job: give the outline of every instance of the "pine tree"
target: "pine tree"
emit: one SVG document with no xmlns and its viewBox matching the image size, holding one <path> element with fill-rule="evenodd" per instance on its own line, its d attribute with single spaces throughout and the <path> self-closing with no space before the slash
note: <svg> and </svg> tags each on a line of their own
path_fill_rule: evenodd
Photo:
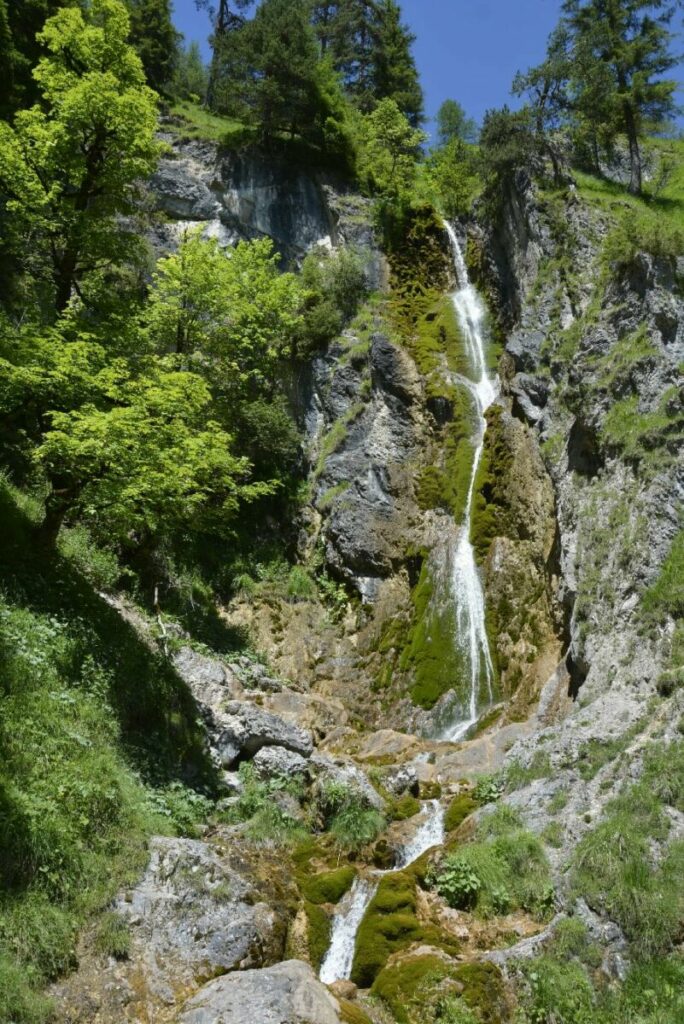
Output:
<svg viewBox="0 0 684 1024">
<path fill-rule="evenodd" d="M 648 123 L 660 123 L 671 117 L 675 110 L 676 81 L 664 77 L 677 63 L 677 58 L 671 51 L 672 33 L 668 30 L 675 12 L 682 4 L 668 0 L 564 0 L 563 9 L 583 76 L 578 82 L 578 102 L 587 110 L 585 89 L 591 89 L 596 96 L 596 79 L 601 78 L 605 106 L 614 112 L 615 122 L 627 137 L 630 157 L 630 191 L 637 194 L 642 191 L 642 165 L 639 139 Z"/>
<path fill-rule="evenodd" d="M 219 81 L 224 69 L 227 45 L 232 34 L 244 25 L 245 21 L 242 13 L 251 5 L 251 0 L 219 0 L 216 6 L 212 0 L 195 0 L 195 5 L 198 10 L 204 10 L 210 13 L 213 19 L 212 48 L 212 59 L 210 64 L 208 81 L 206 93 L 206 104 L 212 109 L 216 109 Z"/>
<path fill-rule="evenodd" d="M 477 135 L 477 127 L 475 121 L 467 116 L 465 110 L 459 102 L 450 98 L 443 102 L 438 111 L 437 115 L 438 139 L 441 146 L 445 146 L 456 139 L 465 142 L 475 142 Z"/>
<path fill-rule="evenodd" d="M 377 3 L 373 0 L 340 0 L 330 31 L 330 49 L 334 67 L 341 75 L 345 90 L 358 108 L 365 113 L 370 112 L 375 105 L 375 35 L 377 24 Z"/>
<path fill-rule="evenodd" d="M 400 6 L 393 0 L 381 0 L 377 8 L 373 32 L 373 93 L 376 100 L 393 99 L 414 128 L 423 121 L 423 96 L 418 73 L 411 49 L 416 38 L 402 22 Z"/>
<path fill-rule="evenodd" d="M 167 89 L 172 80 L 178 59 L 181 36 L 173 26 L 171 0 L 127 0 L 131 21 L 130 41 L 136 49 L 142 61 L 149 85 L 156 90 L 162 92 Z"/>
<path fill-rule="evenodd" d="M 195 40 L 186 48 L 181 49 L 174 75 L 173 90 L 175 94 L 186 99 L 197 99 L 201 101 L 205 99 L 208 83 L 208 69 L 203 60 L 199 45 Z"/>
</svg>

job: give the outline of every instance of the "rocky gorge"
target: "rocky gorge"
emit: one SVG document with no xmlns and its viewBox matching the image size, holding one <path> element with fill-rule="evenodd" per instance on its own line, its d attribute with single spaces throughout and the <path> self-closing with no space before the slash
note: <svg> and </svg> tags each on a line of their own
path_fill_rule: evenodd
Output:
<svg viewBox="0 0 684 1024">
<path fill-rule="evenodd" d="M 652 873 L 668 872 L 684 838 L 682 795 L 656 781 L 682 751 L 681 624 L 660 598 L 663 578 L 681 591 L 681 501 L 684 494 L 684 303 L 681 260 L 637 250 L 621 263 L 605 261 L 612 216 L 574 187 L 547 193 L 521 172 L 511 180 L 496 220 L 479 212 L 453 229 L 470 278 L 488 305 L 483 373 L 498 381 L 478 436 L 478 409 L 472 398 L 473 366 L 453 296 L 461 291 L 448 231 L 431 209 L 417 212 L 400 251 L 382 246 L 369 201 L 328 176 L 282 165 L 254 149 L 236 152 L 170 134 L 171 147 L 150 187 L 161 214 L 152 240 L 163 252 L 174 246 L 185 228 L 198 227 L 227 246 L 239 238 L 271 237 L 285 262 L 294 264 L 313 248 L 349 248 L 361 256 L 370 297 L 340 337 L 293 369 L 290 393 L 302 430 L 308 496 L 290 530 L 298 564 L 324 573 L 326 590 L 293 597 L 265 584 L 241 592 L 220 612 L 224 623 L 248 633 L 253 657 L 223 657 L 178 631 L 169 658 L 194 700 L 223 789 L 215 817 L 198 838 L 153 838 L 144 875 L 111 906 L 111 918 L 128 936 L 125 954 L 104 956 L 82 936 L 78 969 L 54 989 L 62 1019 L 73 1024 L 139 1022 L 298 1024 L 419 1024 L 423 1005 L 443 1003 L 445 1021 L 509 1022 L 532 985 L 529 963 L 586 956 L 599 985 L 627 979 L 638 930 L 621 902 L 585 876 L 610 855 L 611 829 L 601 848 L 593 841 L 623 809 L 625 787 L 647 785 L 662 795 L 657 826 L 640 836 Z M 467 530 L 486 611 L 486 642 L 492 664 L 491 695 L 478 680 L 473 719 L 456 740 L 444 740 L 446 726 L 461 723 L 470 685 L 452 585 L 458 530 Z M 344 855 L 320 828 L 335 794 L 343 791 L 383 823 L 375 838 Z M 356 880 L 375 878 L 357 927 L 349 977 L 318 979 L 335 923 L 347 911 Z M 297 843 L 261 837 L 234 813 L 252 798 L 256 815 L 267 801 L 295 827 Z M 411 846 L 434 802 L 444 818 L 437 845 Z M 133 623 L 149 646 L 162 645 L 153 621 Z M 497 869 L 478 875 L 469 848 Z"/>
</svg>

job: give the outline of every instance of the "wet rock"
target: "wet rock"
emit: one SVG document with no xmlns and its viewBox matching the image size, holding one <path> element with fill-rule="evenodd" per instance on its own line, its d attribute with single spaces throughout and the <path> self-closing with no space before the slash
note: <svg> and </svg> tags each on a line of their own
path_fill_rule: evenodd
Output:
<svg viewBox="0 0 684 1024">
<path fill-rule="evenodd" d="M 253 760 L 254 768 L 258 778 L 265 780 L 276 778 L 295 779 L 305 780 L 309 774 L 309 761 L 299 754 L 283 747 L 273 746 L 267 746 L 258 751 Z"/>
<path fill-rule="evenodd" d="M 248 971 L 219 978 L 207 985 L 189 1001 L 178 1018 L 178 1024 L 293 1024 L 340 1024 L 339 1005 L 328 989 L 318 981 L 309 965 L 299 961 L 286 961 L 273 967 L 258 971 Z"/>
</svg>

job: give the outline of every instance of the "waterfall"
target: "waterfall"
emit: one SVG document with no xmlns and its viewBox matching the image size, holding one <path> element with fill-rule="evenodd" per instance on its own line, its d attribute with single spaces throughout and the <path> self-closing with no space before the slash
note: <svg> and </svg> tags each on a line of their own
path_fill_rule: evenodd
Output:
<svg viewBox="0 0 684 1024">
<path fill-rule="evenodd" d="M 457 641 L 468 667 L 470 689 L 466 717 L 451 723 L 443 731 L 441 738 L 454 742 L 463 738 L 478 718 L 478 707 L 481 682 L 486 686 L 490 704 L 493 699 L 493 668 L 486 628 L 484 594 L 470 538 L 470 532 L 475 483 L 483 451 L 487 423 L 484 415 L 497 396 L 497 382 L 488 376 L 485 351 L 486 310 L 480 297 L 470 281 L 458 238 L 452 226 L 446 222 L 445 227 L 451 243 L 458 287 L 451 297 L 464 341 L 473 378 L 458 377 L 459 382 L 467 387 L 473 398 L 477 414 L 477 430 L 473 439 L 475 448 L 463 521 L 460 525 L 454 549 L 450 554 L 450 588 L 456 612 Z"/>
<path fill-rule="evenodd" d="M 354 957 L 357 932 L 365 914 L 378 889 L 380 879 L 391 871 L 375 871 L 367 877 L 357 876 L 351 889 L 340 905 L 334 916 L 330 946 L 320 969 L 320 980 L 326 984 L 350 978 Z M 431 848 L 442 844 L 444 840 L 444 811 L 439 800 L 432 800 L 425 803 L 419 826 L 414 836 L 403 849 L 397 867 L 391 870 L 400 870 L 406 868 Z"/>
</svg>

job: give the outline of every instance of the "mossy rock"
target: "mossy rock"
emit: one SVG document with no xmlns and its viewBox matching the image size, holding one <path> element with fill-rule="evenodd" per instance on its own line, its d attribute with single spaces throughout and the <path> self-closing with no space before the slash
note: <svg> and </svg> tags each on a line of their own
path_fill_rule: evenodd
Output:
<svg viewBox="0 0 684 1024">
<path fill-rule="evenodd" d="M 310 963 L 317 972 L 320 967 L 330 944 L 332 921 L 321 907 L 306 900 L 304 905 L 308 926 L 308 947 Z"/>
<path fill-rule="evenodd" d="M 343 999 L 339 999 L 340 1013 L 340 1020 L 346 1024 L 373 1024 L 370 1017 L 354 1003 Z"/>
<path fill-rule="evenodd" d="M 419 942 L 446 948 L 455 953 L 456 945 L 435 926 L 422 924 L 417 915 L 417 886 L 420 876 L 424 877 L 427 861 L 426 856 L 420 865 L 416 864 L 405 870 L 388 875 L 383 878 L 359 928 L 351 978 L 359 987 L 364 988 L 371 986 L 376 976 L 383 968 L 391 955 L 406 949 L 415 942 Z"/>
<path fill-rule="evenodd" d="M 452 800 L 445 814 L 445 831 L 448 833 L 456 830 L 469 815 L 479 806 L 470 794 L 460 794 Z"/>
<path fill-rule="evenodd" d="M 506 437 L 501 406 L 493 406 L 487 413 L 487 430 L 484 447 L 475 482 L 475 490 L 471 528 L 471 540 L 478 559 L 482 562 L 489 551 L 493 539 L 497 536 L 517 536 L 508 519 L 509 502 L 508 497 L 508 481 L 513 462 L 513 457 Z"/>
<path fill-rule="evenodd" d="M 408 958 L 383 969 L 374 981 L 371 992 L 386 1004 L 398 1024 L 423 1024 L 438 999 L 450 994 L 459 999 L 486 1024 L 503 1024 L 510 1019 L 501 972 L 493 964 L 455 964 L 435 954 L 425 954 Z"/>
<path fill-rule="evenodd" d="M 392 808 L 391 817 L 393 821 L 402 821 L 407 820 L 418 814 L 421 808 L 420 800 L 410 794 L 406 794 L 395 802 Z"/>
<path fill-rule="evenodd" d="M 334 904 L 338 903 L 350 888 L 354 880 L 356 873 L 352 865 L 346 865 L 332 871 L 319 873 L 307 876 L 300 872 L 298 876 L 299 887 L 307 900 L 312 903 L 318 905 L 327 903 Z"/>
<path fill-rule="evenodd" d="M 440 799 L 442 794 L 442 789 L 441 785 L 437 780 L 420 782 L 420 800 L 427 800 Z"/>
</svg>

